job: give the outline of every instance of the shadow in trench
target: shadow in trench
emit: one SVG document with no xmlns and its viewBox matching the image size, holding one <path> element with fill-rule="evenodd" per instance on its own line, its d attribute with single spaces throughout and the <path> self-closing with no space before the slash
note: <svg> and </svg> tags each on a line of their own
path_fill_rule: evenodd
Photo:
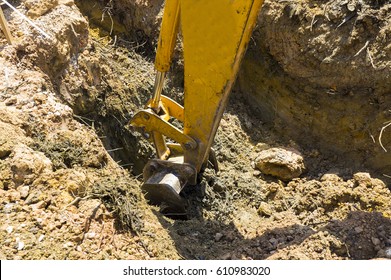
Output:
<svg viewBox="0 0 391 280">
<path fill-rule="evenodd" d="M 328 250 L 339 259 L 371 259 L 379 257 L 385 257 L 385 250 L 391 246 L 391 219 L 384 217 L 381 213 L 357 211 L 351 212 L 344 220 L 332 220 L 324 226 L 315 229 L 309 226 L 297 224 L 272 228 L 262 232 L 259 236 L 252 238 L 245 238 L 233 222 L 227 223 L 207 218 L 203 212 L 202 203 L 198 198 L 191 197 L 190 201 L 191 213 L 188 220 L 176 220 L 172 222 L 158 212 L 155 213 L 163 227 L 168 231 L 180 255 L 185 259 L 197 259 L 201 260 L 218 259 L 266 259 L 270 257 L 274 259 L 292 259 L 323 258 L 321 253 L 315 250 Z M 324 237 L 321 232 L 328 232 L 329 239 Z M 325 246 L 318 249 L 313 249 L 317 246 Z M 288 252 L 292 250 L 292 255 Z"/>
</svg>

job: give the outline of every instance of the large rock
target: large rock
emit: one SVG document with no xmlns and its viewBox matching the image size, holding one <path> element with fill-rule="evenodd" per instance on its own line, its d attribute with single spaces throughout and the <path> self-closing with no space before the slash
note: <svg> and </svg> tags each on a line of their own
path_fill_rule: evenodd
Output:
<svg viewBox="0 0 391 280">
<path fill-rule="evenodd" d="M 255 167 L 265 174 L 274 176 L 285 181 L 288 181 L 301 175 L 305 168 L 303 158 L 299 152 L 295 150 L 291 149 L 291 150 L 280 148 L 273 148 L 261 151 L 255 161 Z"/>
</svg>

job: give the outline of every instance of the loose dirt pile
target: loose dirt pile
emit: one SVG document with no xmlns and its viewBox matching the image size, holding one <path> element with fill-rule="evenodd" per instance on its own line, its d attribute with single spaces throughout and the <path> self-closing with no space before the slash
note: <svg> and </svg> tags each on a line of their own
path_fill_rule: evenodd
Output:
<svg viewBox="0 0 391 280">
<path fill-rule="evenodd" d="M 91 17 L 85 18 L 73 1 L 36 1 L 41 5 L 35 6 L 27 1 L 12 1 L 21 12 L 32 17 L 51 37 L 46 39 L 6 8 L 5 13 L 17 42 L 14 46 L 6 45 L 5 37 L 0 33 L 0 226 L 0 259 L 288 259 L 365 259 L 390 257 L 391 239 L 391 194 L 384 182 L 365 172 L 357 172 L 346 165 L 332 166 L 324 154 L 311 146 L 303 146 L 279 137 L 267 122 L 243 101 L 245 94 L 236 89 L 222 121 L 214 145 L 220 165 L 220 173 L 207 169 L 197 186 L 185 188 L 184 195 L 189 201 L 189 220 L 173 220 L 161 215 L 156 208 L 148 205 L 139 191 L 141 169 L 148 158 L 153 156 L 153 149 L 138 133 L 128 126 L 129 119 L 148 99 L 153 83 L 152 48 L 158 25 L 162 1 L 105 1 L 78 1 L 82 10 Z M 282 155 L 280 161 L 270 153 L 271 161 L 283 166 L 287 155 L 283 151 L 300 151 L 303 161 L 299 161 L 302 175 L 293 179 L 266 175 L 256 168 L 258 155 L 276 151 L 277 147 Z M 181 101 L 182 93 L 179 67 L 164 88 L 167 94 Z M 243 90 L 244 77 L 242 72 L 240 86 Z M 139 17 L 148 9 L 143 21 Z M 133 22 L 124 14 L 134 16 Z M 102 24 L 99 29 L 93 22 Z"/>
</svg>

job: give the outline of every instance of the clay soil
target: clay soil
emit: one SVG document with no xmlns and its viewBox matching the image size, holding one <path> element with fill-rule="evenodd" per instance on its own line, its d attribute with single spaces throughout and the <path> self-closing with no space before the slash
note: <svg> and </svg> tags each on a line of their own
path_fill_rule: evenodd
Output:
<svg viewBox="0 0 391 280">
<path fill-rule="evenodd" d="M 150 96 L 154 81 L 153 58 L 161 1 L 129 1 L 134 22 L 116 17 L 115 1 L 75 1 L 71 0 L 43 1 L 11 1 L 22 13 L 27 15 L 50 36 L 45 38 L 9 9 L 4 10 L 16 43 L 8 45 L 0 32 L 0 259 L 295 259 L 362 259 L 391 258 L 391 192 L 384 180 L 366 169 L 353 169 L 344 162 L 339 165 L 330 160 L 330 155 L 309 146 L 296 144 L 295 139 L 285 139 L 245 101 L 247 93 L 236 87 L 220 126 L 214 144 L 220 168 L 219 173 L 208 167 L 199 179 L 199 184 L 185 188 L 182 194 L 189 204 L 187 219 L 174 219 L 161 215 L 158 207 L 149 205 L 140 192 L 142 168 L 147 160 L 154 156 L 153 147 L 135 130 L 129 126 L 129 120 Z M 255 161 L 260 152 L 276 147 L 301 151 L 306 169 L 298 178 L 286 180 L 264 174 L 255 168 Z M 182 101 L 180 49 L 175 67 L 164 89 L 166 94 Z M 138 17 L 148 6 L 150 24 L 138 23 Z M 306 6 L 306 1 L 301 1 L 301 6 Z"/>
</svg>

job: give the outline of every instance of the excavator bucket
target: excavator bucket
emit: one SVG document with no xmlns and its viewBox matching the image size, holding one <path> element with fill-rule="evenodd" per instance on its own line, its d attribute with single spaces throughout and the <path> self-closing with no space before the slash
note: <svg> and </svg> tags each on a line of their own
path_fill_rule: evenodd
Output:
<svg viewBox="0 0 391 280">
<path fill-rule="evenodd" d="M 195 183 L 196 179 L 196 171 L 190 164 L 178 164 L 174 162 L 162 160 L 150 160 L 144 168 L 143 176 L 147 179 L 142 186 L 142 190 L 144 193 L 147 200 L 156 205 L 160 205 L 160 211 L 164 214 L 170 216 L 186 216 L 186 202 L 180 195 L 182 187 L 190 183 Z"/>
<path fill-rule="evenodd" d="M 247 46 L 262 0 L 242 0 L 238 1 L 218 0 L 199 0 L 195 1 L 183 0 L 166 0 L 155 62 L 157 73 L 153 95 L 146 109 L 142 110 L 133 117 L 131 125 L 145 129 L 156 149 L 157 159 L 151 160 L 144 169 L 144 184 L 142 188 L 148 200 L 155 204 L 161 205 L 164 213 L 185 213 L 185 204 L 180 194 L 185 185 L 195 185 L 197 176 L 205 166 L 211 154 L 211 147 L 219 124 L 227 103 L 229 93 L 236 78 L 240 63 Z M 184 103 L 183 107 L 162 94 L 165 73 L 169 70 L 176 39 L 179 22 L 179 18 L 183 39 L 184 65 Z M 169 120 L 174 118 L 183 123 L 183 129 L 176 128 Z M 171 139 L 174 143 L 166 143 L 167 139 Z"/>
</svg>

